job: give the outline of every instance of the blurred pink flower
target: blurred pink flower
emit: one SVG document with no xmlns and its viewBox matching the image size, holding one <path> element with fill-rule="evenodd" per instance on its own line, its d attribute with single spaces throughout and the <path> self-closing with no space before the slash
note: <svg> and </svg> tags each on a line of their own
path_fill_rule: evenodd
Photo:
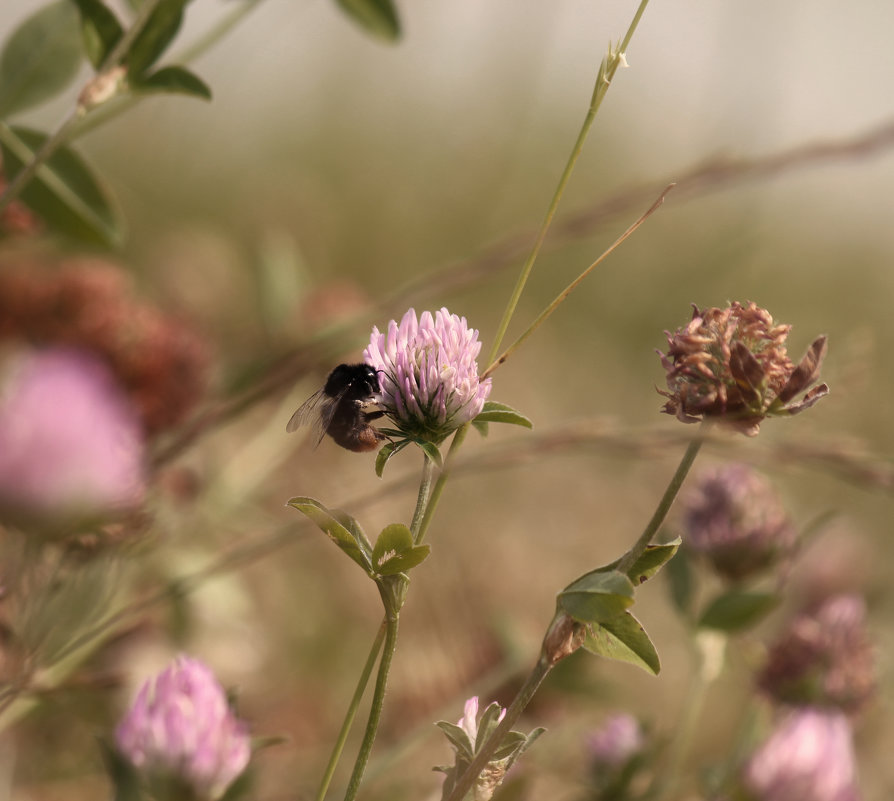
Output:
<svg viewBox="0 0 894 801">
<path fill-rule="evenodd" d="M 594 763 L 605 766 L 616 767 L 624 765 L 634 756 L 640 753 L 645 745 L 645 738 L 638 720 L 631 715 L 623 713 L 610 716 L 601 727 L 591 732 L 587 739 L 588 749 Z"/>
<path fill-rule="evenodd" d="M 237 719 L 230 708 L 223 689 L 210 669 L 198 660 L 180 656 L 165 670 L 142 686 L 131 708 L 117 728 L 115 737 L 118 750 L 151 781 L 155 778 L 165 781 L 172 776 L 184 780 L 201 799 L 218 799 L 246 768 L 251 754 L 249 737 L 245 724 Z"/>
<path fill-rule="evenodd" d="M 842 594 L 825 600 L 817 606 L 801 612 L 789 624 L 769 650 L 766 664 L 758 678 L 759 686 L 779 703 L 810 703 L 837 707 L 848 713 L 855 713 L 873 698 L 876 688 L 874 648 L 867 632 L 865 603 L 861 597 L 851 594 Z"/>
<path fill-rule="evenodd" d="M 856 784 L 856 772 L 850 725 L 845 715 L 839 712 L 807 707 L 796 710 L 784 718 L 768 738 L 752 756 L 745 768 L 744 783 L 758 801 L 858 801 L 859 795 Z"/>
<path fill-rule="evenodd" d="M 684 540 L 687 547 L 705 557 L 719 574 L 730 581 L 742 580 L 768 568 L 791 553 L 796 543 L 797 533 L 772 485 L 765 479 L 745 464 L 729 464 L 703 473 L 691 490 L 683 499 L 685 530 Z"/>
<path fill-rule="evenodd" d="M 32 353 L 14 364 L 0 390 L 0 515 L 49 521 L 98 517 L 133 507 L 141 501 L 144 490 L 143 461 L 143 439 L 139 423 L 129 403 L 104 365 L 88 354 L 70 349 L 55 349 Z"/>
<path fill-rule="evenodd" d="M 396 425 L 406 434 L 437 443 L 480 413 L 491 390 L 491 378 L 479 382 L 476 359 L 481 349 L 477 330 L 469 328 L 466 320 L 442 308 L 433 315 L 425 310 L 419 319 L 411 308 L 399 323 L 390 320 L 386 334 L 373 327 L 369 345 L 364 352 L 364 361 L 380 371 L 381 402 Z"/>
</svg>

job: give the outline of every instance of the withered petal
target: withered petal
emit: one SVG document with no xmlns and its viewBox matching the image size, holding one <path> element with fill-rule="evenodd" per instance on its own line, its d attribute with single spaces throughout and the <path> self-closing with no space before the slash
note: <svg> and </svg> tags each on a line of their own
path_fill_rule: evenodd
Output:
<svg viewBox="0 0 894 801">
<path fill-rule="evenodd" d="M 791 415 L 797 414 L 806 409 L 811 407 L 822 398 L 829 394 L 829 387 L 825 384 L 820 384 L 812 389 L 803 397 L 801 401 L 785 407 L 785 411 Z"/>
<path fill-rule="evenodd" d="M 731 373 L 744 399 L 747 404 L 760 400 L 766 377 L 765 372 L 758 361 L 745 345 L 740 342 L 736 342 L 732 345 L 729 365 Z"/>
<path fill-rule="evenodd" d="M 827 349 L 827 339 L 824 335 L 817 338 L 810 346 L 802 359 L 790 376 L 788 380 L 779 393 L 778 398 L 782 403 L 786 403 L 812 384 L 817 378 L 821 364 Z"/>
</svg>

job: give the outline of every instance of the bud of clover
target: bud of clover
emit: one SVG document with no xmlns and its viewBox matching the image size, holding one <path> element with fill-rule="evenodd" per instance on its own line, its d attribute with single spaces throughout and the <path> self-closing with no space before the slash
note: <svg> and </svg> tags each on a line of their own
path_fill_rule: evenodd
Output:
<svg viewBox="0 0 894 801">
<path fill-rule="evenodd" d="M 455 754 L 455 765 L 435 767 L 436 770 L 446 774 L 442 792 L 442 799 L 450 796 L 459 779 L 467 769 L 508 712 L 493 701 L 479 717 L 479 699 L 475 696 L 465 702 L 463 716 L 455 725 L 442 720 L 436 724 L 448 738 Z M 501 742 L 478 776 L 470 792 L 473 801 L 489 801 L 513 764 L 544 730 L 539 728 L 526 735 L 517 731 L 510 731 L 505 734 Z"/>
<path fill-rule="evenodd" d="M 803 704 L 838 708 L 851 715 L 868 703 L 875 693 L 875 655 L 865 625 L 865 604 L 858 595 L 844 594 L 825 599 L 821 604 L 798 614 L 769 650 L 767 662 L 758 679 L 759 686 L 778 703 Z"/>
<path fill-rule="evenodd" d="M 386 334 L 373 327 L 369 345 L 364 352 L 362 360 L 380 372 L 380 403 L 399 429 L 409 437 L 438 444 L 456 429 L 475 418 L 482 410 L 491 389 L 491 379 L 479 380 L 476 358 L 481 348 L 477 330 L 469 328 L 466 320 L 442 308 L 433 315 L 426 310 L 418 319 L 415 311 L 410 308 L 399 323 L 390 320 Z"/>
<path fill-rule="evenodd" d="M 817 337 L 796 367 L 786 355 L 785 341 L 792 326 L 774 323 L 770 313 L 751 302 L 745 305 L 735 302 L 725 308 L 694 309 L 692 321 L 672 334 L 667 331 L 668 352 L 658 354 L 667 373 L 668 391 L 658 391 L 669 399 L 662 410 L 689 424 L 704 419 L 718 420 L 749 436 L 757 435 L 761 421 L 769 416 L 794 415 L 811 406 L 828 393 L 828 388 L 824 383 L 808 391 L 799 402 L 794 398 L 817 380 L 820 365 L 826 350 L 826 337 Z"/>
<path fill-rule="evenodd" d="M 250 757 L 250 741 L 245 725 L 234 716 L 223 689 L 210 669 L 200 661 L 181 656 L 164 671 L 144 684 L 130 709 L 117 728 L 115 735 L 118 750 L 145 778 L 152 792 L 160 798 L 187 796 L 202 801 L 216 801 L 247 767 Z"/>
<path fill-rule="evenodd" d="M 745 464 L 729 464 L 702 474 L 692 489 L 683 499 L 685 535 L 684 540 L 689 549 L 704 556 L 718 574 L 729 581 L 743 580 L 770 567 L 790 554 L 795 547 L 797 533 L 771 484 Z"/>
</svg>

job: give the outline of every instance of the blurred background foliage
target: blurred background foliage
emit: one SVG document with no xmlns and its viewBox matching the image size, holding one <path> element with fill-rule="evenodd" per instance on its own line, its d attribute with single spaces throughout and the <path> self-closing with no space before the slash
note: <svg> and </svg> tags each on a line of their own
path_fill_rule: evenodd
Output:
<svg viewBox="0 0 894 801">
<path fill-rule="evenodd" d="M 77 148 L 112 188 L 128 227 L 121 251 L 99 253 L 129 274 L 139 295 L 194 322 L 212 347 L 215 372 L 205 411 L 259 387 L 283 362 L 298 380 L 249 403 L 163 463 L 150 505 L 152 520 L 129 564 L 124 601 L 164 594 L 22 725 L 16 732 L 16 799 L 94 799 L 104 786 L 94 734 L 111 726 L 138 683 L 180 649 L 202 657 L 237 693 L 254 733 L 290 738 L 259 758 L 257 798 L 302 798 L 315 786 L 380 616 L 374 589 L 333 546 L 283 504 L 293 494 L 309 495 L 353 513 L 370 532 L 411 516 L 420 458 L 408 451 L 376 479 L 372 459 L 284 434 L 289 415 L 339 360 L 357 359 L 371 328 L 403 313 L 408 302 L 394 290 L 413 281 L 416 309 L 447 307 L 480 329 L 486 351 L 512 283 L 576 135 L 606 43 L 624 33 L 635 6 L 626 2 L 468 0 L 400 6 L 403 37 L 392 46 L 363 34 L 331 3 L 263 0 L 229 35 L 192 65 L 213 90 L 213 102 L 151 96 L 78 141 Z M 757 439 L 713 447 L 703 461 L 749 460 L 771 475 L 801 526 L 829 509 L 838 513 L 792 573 L 795 588 L 810 570 L 867 593 L 881 662 L 882 693 L 856 733 L 866 798 L 887 798 L 893 784 L 890 674 L 892 447 L 892 192 L 894 188 L 893 5 L 801 1 L 783 4 L 680 2 L 650 6 L 599 116 L 509 337 L 650 205 L 668 181 L 681 181 L 662 209 L 570 299 L 559 313 L 495 376 L 494 399 L 512 404 L 535 420 L 534 433 L 493 429 L 488 441 L 471 436 L 430 535 L 434 556 L 414 573 L 394 675 L 366 798 L 435 798 L 440 779 L 427 768 L 447 760 L 433 720 L 458 718 L 467 695 L 508 700 L 518 671 L 532 662 L 558 590 L 585 568 L 615 559 L 639 533 L 682 451 L 680 424 L 658 414 L 663 376 L 654 349 L 699 306 L 751 299 L 793 326 L 790 355 L 796 359 L 818 333 L 830 335 L 824 371 L 832 396 L 797 421 L 769 421 Z M 574 798 L 584 767 L 583 734 L 610 711 L 627 707 L 670 736 L 691 665 L 685 633 L 656 581 L 636 609 L 663 658 L 658 679 L 619 664 L 577 656 L 559 668 L 529 714 L 551 730 L 526 757 L 518 797 Z M 699 757 L 722 759 L 724 738 L 739 722 L 761 649 L 752 641 L 734 652 L 732 674 L 714 687 L 696 744 Z M 195 0 L 177 44 L 187 46 L 242 0 Z M 779 156 L 776 169 L 739 174 L 711 170 L 701 182 L 686 179 L 703 166 Z M 72 106 L 71 93 L 20 118 L 25 125 L 50 130 Z M 32 252 L 85 253 L 71 244 L 14 242 L 4 245 L 4 259 Z M 4 0 L 0 31 L 3 37 L 38 5 L 32 0 Z M 799 161 L 790 154 L 803 146 L 830 143 L 843 147 Z M 189 585 L 182 578 L 221 559 L 224 568 Z M 884 129 L 870 153 L 848 146 Z M 562 227 L 561 219 L 592 212 L 593 223 Z"/>
</svg>

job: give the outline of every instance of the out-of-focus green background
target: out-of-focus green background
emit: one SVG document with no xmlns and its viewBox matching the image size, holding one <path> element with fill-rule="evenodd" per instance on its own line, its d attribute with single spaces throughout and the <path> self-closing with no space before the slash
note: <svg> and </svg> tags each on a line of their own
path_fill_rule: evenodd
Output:
<svg viewBox="0 0 894 801">
<path fill-rule="evenodd" d="M 893 5 L 837 2 L 711 3 L 683 0 L 649 7 L 599 115 L 562 205 L 560 216 L 592 210 L 636 187 L 638 200 L 579 235 L 558 231 L 549 240 L 509 334 L 517 334 L 551 297 L 596 257 L 674 179 L 682 182 L 663 207 L 495 377 L 493 397 L 521 409 L 536 422 L 533 434 L 493 428 L 489 440 L 469 437 L 467 464 L 507 448 L 512 458 L 487 472 L 460 472 L 448 488 L 430 535 L 433 557 L 414 573 L 378 752 L 402 760 L 374 764 L 367 798 L 436 798 L 439 779 L 427 769 L 450 758 L 431 721 L 458 718 L 467 695 L 512 697 L 499 675 L 508 662 L 532 663 L 559 589 L 582 572 L 621 554 L 646 522 L 683 448 L 661 437 L 690 433 L 659 410 L 662 373 L 655 351 L 691 308 L 752 299 L 795 327 L 789 340 L 795 360 L 818 333 L 830 335 L 824 374 L 832 395 L 800 419 L 765 423 L 759 438 L 708 451 L 702 463 L 742 457 L 768 470 L 801 526 L 828 509 L 841 513 L 795 569 L 794 585 L 813 569 L 845 574 L 833 580 L 867 594 L 880 663 L 880 696 L 856 729 L 866 799 L 888 799 L 893 784 L 890 674 L 892 493 L 801 450 L 873 454 L 890 470 L 893 362 L 894 149 L 801 163 L 783 156 L 779 170 L 695 186 L 685 178 L 710 160 L 763 159 L 807 145 L 848 142 L 894 122 Z M 264 0 L 231 34 L 191 66 L 215 92 L 211 104 L 171 97 L 149 98 L 76 144 L 117 195 L 130 232 L 118 259 L 145 296 L 196 321 L 216 349 L 215 394 L 233 392 L 328 324 L 307 306 L 361 316 L 332 363 L 359 356 L 371 326 L 403 314 L 403 304 L 363 318 L 364 299 L 384 299 L 403 283 L 467 264 L 510 235 L 533 237 L 574 140 L 608 41 L 620 39 L 636 7 L 632 2 L 480 0 L 400 4 L 404 35 L 397 46 L 382 45 L 356 28 L 332 3 Z M 200 567 L 225 549 L 285 532 L 288 543 L 207 582 L 179 608 L 159 606 L 152 625 L 122 645 L 118 666 L 139 682 L 180 647 L 206 660 L 240 693 L 240 705 L 256 734 L 291 738 L 260 757 L 259 799 L 295 798 L 315 785 L 380 615 L 375 589 L 335 548 L 283 505 L 292 495 L 310 495 L 355 514 L 370 532 L 411 516 L 419 456 L 406 451 L 385 473 L 410 483 L 395 492 L 373 474 L 373 456 L 348 454 L 326 441 L 316 450 L 283 430 L 290 413 L 324 379 L 325 367 L 288 393 L 268 400 L 203 439 L 177 463 L 198 479 L 199 495 L 186 507 L 159 500 L 156 546 L 131 573 L 134 589 Z M 685 635 L 658 580 L 638 600 L 637 610 L 665 665 L 660 677 L 578 655 L 555 674 L 529 719 L 550 729 L 525 760 L 533 798 L 574 798 L 584 756 L 583 734 L 612 710 L 628 708 L 670 737 L 691 668 Z M 28 723 L 17 778 L 25 799 L 89 798 L 102 787 L 98 755 L 83 756 L 96 720 L 62 726 L 63 706 Z M 709 697 L 695 752 L 717 760 L 749 699 L 748 676 L 761 658 L 757 640 L 731 650 L 732 669 Z M 486 352 L 522 258 L 515 257 L 468 286 L 422 294 L 416 309 L 447 307 L 480 329 Z M 185 47 L 238 4 L 238 0 L 195 0 L 180 40 Z M 49 130 L 66 114 L 75 91 L 19 121 Z M 31 0 L 3 0 L 0 36 L 39 5 Z M 581 441 L 530 456 L 530 444 L 558 429 Z"/>
</svg>

